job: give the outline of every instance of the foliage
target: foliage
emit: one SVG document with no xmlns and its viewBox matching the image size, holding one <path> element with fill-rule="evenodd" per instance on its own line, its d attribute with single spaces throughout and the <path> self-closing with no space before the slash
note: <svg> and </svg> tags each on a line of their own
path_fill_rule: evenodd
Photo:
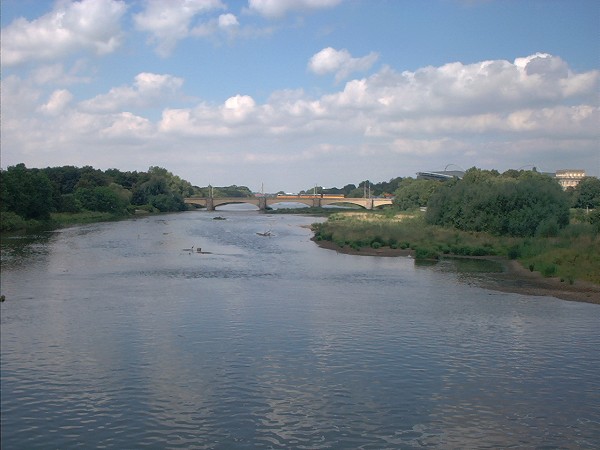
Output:
<svg viewBox="0 0 600 450">
<path fill-rule="evenodd" d="M 111 217 L 127 214 L 137 209 L 166 212 L 186 210 L 183 198 L 198 191 L 188 182 L 160 167 L 150 167 L 149 172 L 122 172 L 116 169 L 102 171 L 89 166 L 80 168 L 68 166 L 39 169 L 27 169 L 23 163 L 0 172 L 0 188 L 3 231 L 36 225 L 30 220 L 50 221 L 51 214 L 60 213 L 79 214 L 85 212 L 86 221 L 90 217 L 105 217 L 104 213 Z M 104 214 L 89 214 L 91 211 Z M 59 214 L 61 221 L 65 217 Z"/>
<path fill-rule="evenodd" d="M 572 206 L 576 208 L 591 209 L 596 208 L 600 208 L 600 179 L 593 177 L 586 177 L 571 191 L 572 197 Z"/>
<path fill-rule="evenodd" d="M 116 220 L 122 218 L 122 215 L 118 214 L 113 214 L 108 212 L 88 211 L 83 211 L 76 213 L 52 213 L 51 218 L 52 224 L 58 226 L 72 225 L 92 223 L 104 221 Z"/>
<path fill-rule="evenodd" d="M 426 218 L 428 223 L 445 226 L 449 226 L 466 231 L 483 231 L 498 235 L 523 236 L 532 236 L 539 232 L 547 235 L 557 231 L 568 224 L 569 218 L 568 198 L 555 180 L 547 176 L 533 172 L 526 172 L 517 178 L 500 176 L 496 173 L 473 168 L 467 171 L 463 180 L 443 184 L 430 199 Z"/>
<path fill-rule="evenodd" d="M 487 235 L 458 231 L 437 226 L 426 225 L 422 215 L 399 215 L 392 217 L 386 214 L 374 213 L 368 214 L 369 219 L 349 213 L 337 213 L 330 216 L 326 222 L 312 225 L 316 241 L 324 240 L 333 242 L 342 247 L 348 246 L 356 248 L 367 247 L 378 248 L 385 247 L 418 250 L 421 258 L 434 259 L 441 254 L 449 254 L 471 256 L 500 255 L 504 250 L 501 243 L 494 243 Z"/>
<path fill-rule="evenodd" d="M 391 179 L 387 182 L 372 183 L 371 181 L 367 180 L 360 182 L 358 186 L 354 184 L 347 184 L 341 189 L 336 187 L 330 188 L 326 188 L 319 186 L 316 187 L 316 192 L 320 194 L 341 194 L 350 198 L 362 198 L 367 193 L 374 197 L 378 197 L 386 195 L 390 195 L 397 189 L 402 179 L 401 177 Z M 314 187 L 300 191 L 300 194 L 311 194 L 315 191 Z"/>
<path fill-rule="evenodd" d="M 17 231 L 22 230 L 27 228 L 27 221 L 17 214 L 13 212 L 8 211 L 4 211 L 0 213 L 0 231 L 3 232 Z"/>
<path fill-rule="evenodd" d="M 77 183 L 76 189 L 81 188 L 91 188 L 107 186 L 111 183 L 111 178 L 103 172 L 101 170 L 95 169 L 89 166 L 85 166 L 85 167 L 81 169 L 81 175 Z"/>
<path fill-rule="evenodd" d="M 15 213 L 25 219 L 30 219 L 43 220 L 48 219 L 53 207 L 53 187 L 49 179 L 44 173 L 37 169 L 28 170 L 23 163 L 16 166 L 10 167 L 5 171 L 1 171 L 0 186 L 1 205 L 2 211 L 10 211 Z"/>
<path fill-rule="evenodd" d="M 430 198 L 442 184 L 438 181 L 420 179 L 406 178 L 399 184 L 399 188 L 395 190 L 393 204 L 401 210 L 408 210 L 427 206 Z"/>
<path fill-rule="evenodd" d="M 127 205 L 118 195 L 114 190 L 107 186 L 95 186 L 97 187 L 82 188 L 78 188 L 75 193 L 75 198 L 81 205 L 83 209 L 91 211 L 118 213 L 124 212 Z"/>
<path fill-rule="evenodd" d="M 584 280 L 600 284 L 600 232 L 590 223 L 572 223 L 558 231 L 555 237 L 544 237 L 540 235 L 529 237 L 494 236 L 484 232 L 468 232 L 446 227 L 426 224 L 420 215 L 411 216 L 390 217 L 384 214 L 366 214 L 367 218 L 350 213 L 337 213 L 330 216 L 326 222 L 312 225 L 315 241 L 330 241 L 341 247 L 349 247 L 359 249 L 370 246 L 411 249 L 415 252 L 415 257 L 434 259 L 442 255 L 477 256 L 501 256 L 518 260 L 525 266 L 546 276 L 556 276 L 571 283 L 578 279 Z"/>
<path fill-rule="evenodd" d="M 59 207 L 58 210 L 62 212 L 71 213 L 76 213 L 81 211 L 82 207 L 81 203 L 74 194 L 63 194 L 60 199 Z"/>
<path fill-rule="evenodd" d="M 600 236 L 591 224 L 570 224 L 559 232 L 557 236 L 551 239 L 537 238 L 528 238 L 520 240 L 516 246 L 519 259 L 523 265 L 541 273 L 545 276 L 557 276 L 570 282 L 580 279 L 600 284 Z"/>
<path fill-rule="evenodd" d="M 231 186 L 216 187 L 212 186 L 200 187 L 193 187 L 193 195 L 199 197 L 210 197 L 221 198 L 225 197 L 244 198 L 253 197 L 254 195 L 248 187 L 244 186 L 231 185 Z M 282 194 L 285 192 L 281 192 Z"/>
<path fill-rule="evenodd" d="M 600 207 L 593 211 L 589 214 L 588 219 L 589 222 L 592 226 L 595 233 L 600 234 Z"/>
<path fill-rule="evenodd" d="M 230 185 L 232 186 L 218 187 L 213 188 L 213 197 L 239 197 L 244 198 L 253 197 L 253 193 L 248 187 L 244 186 Z"/>
</svg>

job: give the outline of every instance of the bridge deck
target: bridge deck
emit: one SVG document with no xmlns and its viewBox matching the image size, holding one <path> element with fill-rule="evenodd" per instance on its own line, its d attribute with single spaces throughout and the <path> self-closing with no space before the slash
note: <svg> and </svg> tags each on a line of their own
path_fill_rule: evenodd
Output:
<svg viewBox="0 0 600 450">
<path fill-rule="evenodd" d="M 368 198 L 348 198 L 334 199 L 317 197 L 287 198 L 283 199 L 276 197 L 244 197 L 212 198 L 210 197 L 198 198 L 184 198 L 184 203 L 202 206 L 209 210 L 213 210 L 218 206 L 233 204 L 245 203 L 255 205 L 261 210 L 265 210 L 269 206 L 279 203 L 299 203 L 304 204 L 310 207 L 321 207 L 329 205 L 345 203 L 354 204 L 366 209 L 372 209 L 383 206 L 392 204 L 392 199 Z"/>
</svg>

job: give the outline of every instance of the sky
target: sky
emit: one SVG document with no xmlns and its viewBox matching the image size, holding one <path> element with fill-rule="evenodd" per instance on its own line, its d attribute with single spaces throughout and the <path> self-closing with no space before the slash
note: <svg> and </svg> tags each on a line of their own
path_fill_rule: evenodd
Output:
<svg viewBox="0 0 600 450">
<path fill-rule="evenodd" d="M 600 2 L 594 0 L 59 0 L 1 0 L 1 168 L 23 163 L 28 167 L 89 166 L 104 170 L 145 171 L 151 166 L 160 166 L 197 186 L 246 186 L 257 192 L 296 192 L 316 186 L 337 187 L 369 180 L 376 183 L 399 177 L 415 177 L 418 171 L 482 169 L 532 169 L 548 172 L 564 169 L 584 169 L 587 175 L 600 176 Z"/>
</svg>

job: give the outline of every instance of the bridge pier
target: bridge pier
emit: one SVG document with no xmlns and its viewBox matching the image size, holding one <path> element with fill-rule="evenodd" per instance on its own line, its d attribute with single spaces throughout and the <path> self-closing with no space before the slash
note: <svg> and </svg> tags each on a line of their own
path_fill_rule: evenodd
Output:
<svg viewBox="0 0 600 450">
<path fill-rule="evenodd" d="M 265 197 L 259 197 L 258 200 L 258 207 L 260 211 L 264 211 L 267 210 L 267 198 Z"/>
<path fill-rule="evenodd" d="M 213 197 L 207 197 L 206 200 L 206 210 L 209 211 L 213 211 L 215 210 L 214 201 Z"/>
</svg>

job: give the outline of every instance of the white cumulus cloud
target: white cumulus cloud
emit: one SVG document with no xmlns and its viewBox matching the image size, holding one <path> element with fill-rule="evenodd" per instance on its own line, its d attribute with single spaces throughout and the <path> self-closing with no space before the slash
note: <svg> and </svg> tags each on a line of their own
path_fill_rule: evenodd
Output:
<svg viewBox="0 0 600 450">
<path fill-rule="evenodd" d="M 308 11 L 335 7 L 343 1 L 341 0 L 249 0 L 249 10 L 257 13 L 269 19 L 281 18 L 290 12 L 299 11 Z"/>
<path fill-rule="evenodd" d="M 377 53 L 372 52 L 366 56 L 359 58 L 354 58 L 346 49 L 338 50 L 328 47 L 312 56 L 308 64 L 309 70 L 318 75 L 322 75 L 334 73 L 336 81 L 340 81 L 354 72 L 363 72 L 369 70 L 378 59 Z"/>
<path fill-rule="evenodd" d="M 219 16 L 218 21 L 219 27 L 225 29 L 239 26 L 239 23 L 235 15 L 234 15 L 230 13 L 226 13 L 228 14 L 223 14 Z"/>
<path fill-rule="evenodd" d="M 245 95 L 237 95 L 228 99 L 227 99 L 222 110 L 225 120 L 237 122 L 245 119 L 252 113 L 256 105 L 255 101 L 252 97 Z"/>
<path fill-rule="evenodd" d="M 84 51 L 91 51 L 99 55 L 111 53 L 120 45 L 122 38 L 120 22 L 127 8 L 123 1 L 109 0 L 83 0 L 78 2 L 70 1 L 57 2 L 55 10 L 32 21 L 28 21 L 23 18 L 17 19 L 2 30 L 2 65 L 11 66 L 31 61 L 52 60 L 64 57 L 75 52 Z"/>
<path fill-rule="evenodd" d="M 169 75 L 149 73 L 141 73 L 136 76 L 132 86 L 122 86 L 111 89 L 108 93 L 99 95 L 91 99 L 81 103 L 81 107 L 87 111 L 104 112 L 115 112 L 123 108 L 127 109 L 149 107 L 155 106 L 164 101 L 172 100 L 177 97 L 180 90 L 183 84 L 183 79 Z"/>
<path fill-rule="evenodd" d="M 144 11 L 134 16 L 135 25 L 139 30 L 148 32 L 152 35 L 152 40 L 156 45 L 156 51 L 161 56 L 168 56 L 176 45 L 178 41 L 187 37 L 191 34 L 191 25 L 192 21 L 197 15 L 220 9 L 224 9 L 225 5 L 219 0 L 146 0 Z"/>
<path fill-rule="evenodd" d="M 147 160 L 146 156 L 176 152 L 182 165 L 174 170 L 186 177 L 186 170 L 203 162 L 210 162 L 211 170 L 227 172 L 236 161 L 255 162 L 266 170 L 289 170 L 289 164 L 298 164 L 303 173 L 340 171 L 350 182 L 361 167 L 395 176 L 426 169 L 439 169 L 451 162 L 467 168 L 475 165 L 503 170 L 533 162 L 546 169 L 542 163 L 552 161 L 550 170 L 569 166 L 574 157 L 585 169 L 597 165 L 600 115 L 597 96 L 600 86 L 600 70 L 575 73 L 560 57 L 532 55 L 515 61 L 497 60 L 483 61 L 471 64 L 453 63 L 400 72 L 387 67 L 368 77 L 351 80 L 332 93 L 313 97 L 302 89 L 274 91 L 264 102 L 243 94 L 231 95 L 220 103 L 199 102 L 182 107 L 175 104 L 190 100 L 182 94 L 184 80 L 167 74 L 139 73 L 129 85 L 116 87 L 85 101 L 75 101 L 69 91 L 50 87 L 13 76 L 2 79 L 3 109 L 3 158 L 10 164 L 43 158 L 45 164 L 96 164 L 98 151 L 110 166 L 125 166 L 125 159 Z M 159 118 L 153 117 L 157 107 L 163 112 Z M 328 148 L 345 157 L 336 159 Z"/>
<path fill-rule="evenodd" d="M 57 90 L 52 93 L 47 103 L 46 103 L 39 108 L 43 113 L 51 115 L 55 115 L 61 113 L 65 108 L 69 104 L 73 98 L 73 95 L 67 90 Z"/>
</svg>

